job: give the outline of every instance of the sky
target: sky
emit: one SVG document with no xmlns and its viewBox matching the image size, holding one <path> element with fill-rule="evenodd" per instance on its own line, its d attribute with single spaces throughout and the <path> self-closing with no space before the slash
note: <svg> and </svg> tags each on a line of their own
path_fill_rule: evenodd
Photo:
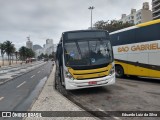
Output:
<svg viewBox="0 0 160 120">
<path fill-rule="evenodd" d="M 86 29 L 90 26 L 90 13 L 89 6 L 94 6 L 95 8 L 93 11 L 93 23 L 102 20 L 106 21 L 114 19 L 118 20 L 121 18 L 121 14 L 125 13 L 126 14 L 130 14 L 131 7 L 138 10 L 142 8 L 143 2 L 149 2 L 151 10 L 151 0 L 0 0 L 0 43 L 4 42 L 4 41 L 8 40 L 12 41 L 15 45 L 18 50 L 22 46 L 26 45 L 28 35 L 33 43 L 34 44 L 38 44 L 42 46 L 45 44 L 45 40 L 48 38 L 53 40 L 55 44 L 59 42 L 62 32 L 73 30 L 77 30 Z"/>
</svg>

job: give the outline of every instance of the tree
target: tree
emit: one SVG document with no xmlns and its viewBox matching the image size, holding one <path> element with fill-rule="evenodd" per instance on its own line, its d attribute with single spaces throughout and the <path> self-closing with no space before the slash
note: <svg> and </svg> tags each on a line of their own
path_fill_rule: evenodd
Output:
<svg viewBox="0 0 160 120">
<path fill-rule="evenodd" d="M 49 57 L 49 59 L 53 59 L 53 55 L 51 54 L 47 57 Z"/>
<path fill-rule="evenodd" d="M 124 23 L 121 21 L 114 20 L 108 21 L 110 20 L 106 21 L 101 20 L 103 21 L 98 21 L 94 24 L 94 28 L 95 27 L 98 29 L 107 30 L 108 32 L 112 32 L 118 30 L 128 27 L 135 25 L 130 23 L 126 22 L 128 23 Z"/>
<path fill-rule="evenodd" d="M 19 52 L 17 51 L 15 51 L 16 61 L 16 65 L 17 63 L 17 59 Z"/>
<path fill-rule="evenodd" d="M 8 57 L 9 65 L 11 65 L 11 55 L 15 50 L 15 48 L 13 44 L 11 43 L 13 42 L 7 41 L 5 42 L 4 43 L 5 47 L 5 51 Z"/>
<path fill-rule="evenodd" d="M 4 65 L 4 57 L 5 51 L 5 47 L 4 43 L 0 43 L 0 47 L 2 59 L 3 63 L 1 64 Z"/>
<path fill-rule="evenodd" d="M 42 57 L 47 58 L 48 58 L 48 54 L 46 54 Z"/>
<path fill-rule="evenodd" d="M 27 57 L 28 58 L 31 58 L 35 56 L 35 54 L 33 50 L 25 47 L 23 45 L 19 50 L 19 52 L 21 60 L 25 61 Z"/>
<path fill-rule="evenodd" d="M 44 58 L 44 54 L 42 52 L 38 57 L 39 60 Z"/>
<path fill-rule="evenodd" d="M 53 50 L 52 54 L 51 54 L 53 59 L 55 59 L 56 54 Z"/>
<path fill-rule="evenodd" d="M 26 57 L 29 58 L 36 56 L 35 55 L 34 51 L 32 49 L 26 48 Z"/>
<path fill-rule="evenodd" d="M 12 43 L 11 50 L 11 54 L 10 59 L 10 61 L 12 56 L 12 64 L 13 62 L 13 57 L 15 53 L 16 49 Z"/>
<path fill-rule="evenodd" d="M 19 50 L 20 58 L 23 62 L 26 58 L 26 47 L 22 46 Z"/>
</svg>

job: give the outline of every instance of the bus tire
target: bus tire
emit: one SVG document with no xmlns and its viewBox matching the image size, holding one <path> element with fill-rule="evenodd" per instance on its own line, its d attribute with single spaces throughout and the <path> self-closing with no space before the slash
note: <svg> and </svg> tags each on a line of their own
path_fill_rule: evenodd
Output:
<svg viewBox="0 0 160 120">
<path fill-rule="evenodd" d="M 115 66 L 116 77 L 120 78 L 124 77 L 124 70 L 122 66 L 118 65 Z"/>
</svg>

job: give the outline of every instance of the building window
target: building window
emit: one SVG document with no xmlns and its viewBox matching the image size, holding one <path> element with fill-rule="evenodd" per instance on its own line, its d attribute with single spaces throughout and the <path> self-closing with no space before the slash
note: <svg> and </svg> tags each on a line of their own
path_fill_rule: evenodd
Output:
<svg viewBox="0 0 160 120">
<path fill-rule="evenodd" d="M 134 16 L 131 16 L 132 19 L 134 19 Z"/>
</svg>

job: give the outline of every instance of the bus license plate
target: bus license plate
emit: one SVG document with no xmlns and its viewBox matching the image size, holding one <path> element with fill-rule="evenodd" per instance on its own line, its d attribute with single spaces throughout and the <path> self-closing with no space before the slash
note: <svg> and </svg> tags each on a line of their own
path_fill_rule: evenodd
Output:
<svg viewBox="0 0 160 120">
<path fill-rule="evenodd" d="M 91 81 L 87 83 L 90 85 L 96 85 L 97 83 L 97 81 Z"/>
</svg>

